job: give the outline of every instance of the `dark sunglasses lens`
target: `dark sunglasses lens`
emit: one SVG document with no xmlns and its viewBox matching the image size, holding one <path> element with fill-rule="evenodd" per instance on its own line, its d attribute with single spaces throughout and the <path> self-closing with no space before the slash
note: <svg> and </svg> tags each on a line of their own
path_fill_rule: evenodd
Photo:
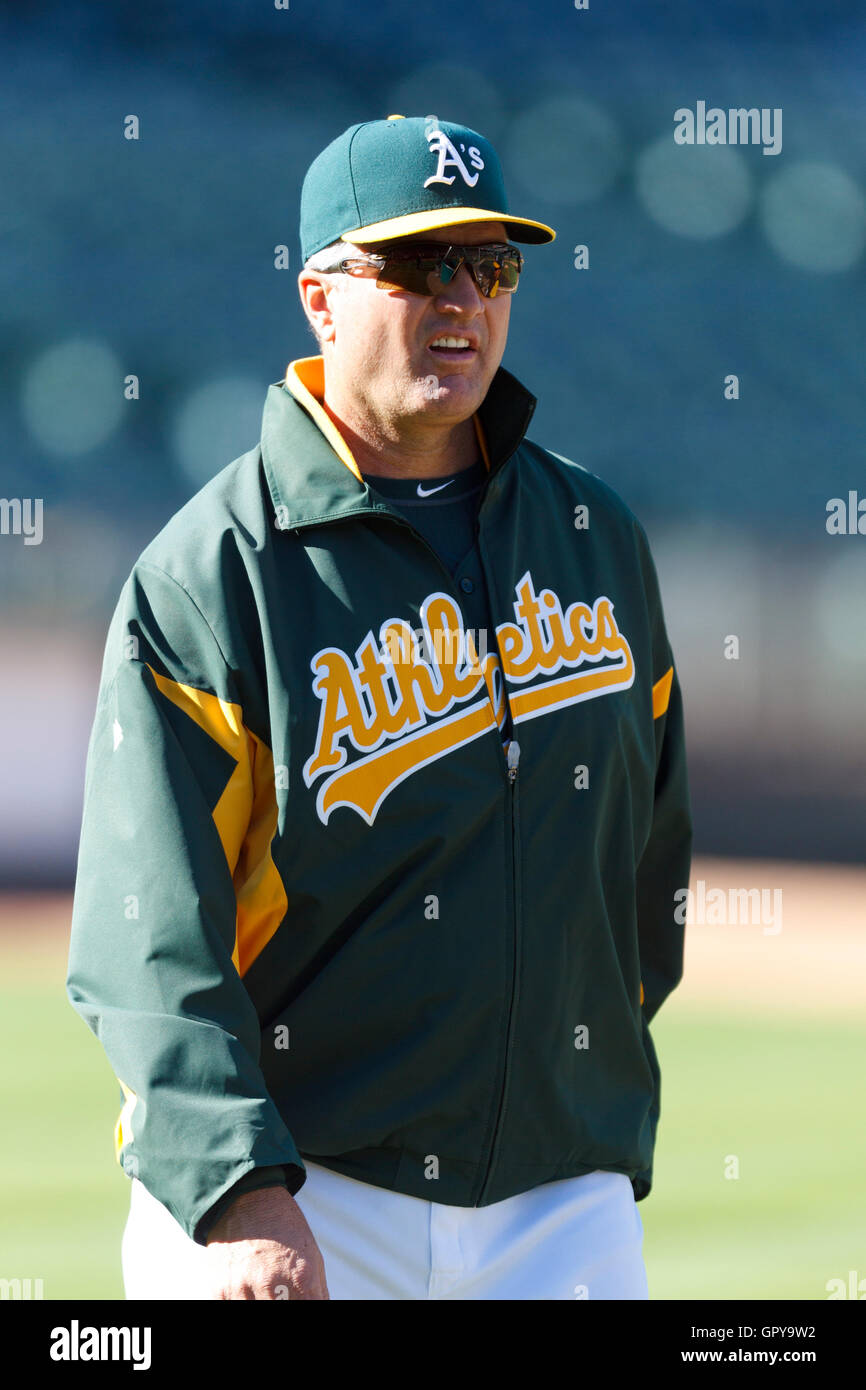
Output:
<svg viewBox="0 0 866 1390">
<path fill-rule="evenodd" d="M 464 262 L 462 249 L 456 247 L 449 256 L 447 248 L 430 252 L 406 253 L 388 255 L 385 265 L 377 277 L 378 285 L 385 288 L 394 288 L 417 294 L 432 296 L 440 292 L 443 286 L 449 283 Z M 502 254 L 485 254 L 478 256 L 472 268 L 482 294 L 489 296 L 498 279 L 497 289 L 509 292 L 516 288 L 520 269 L 519 257 L 511 252 Z M 475 248 L 466 248 L 470 262 Z"/>
<path fill-rule="evenodd" d="M 443 257 L 439 254 L 400 254 L 387 255 L 386 263 L 376 280 L 379 286 L 394 288 L 421 295 L 433 295 L 440 290 L 439 272 L 443 268 Z"/>
<path fill-rule="evenodd" d="M 503 259 L 498 289 L 510 292 L 516 290 L 519 280 L 521 265 L 517 257 L 512 254 Z"/>
<path fill-rule="evenodd" d="M 521 264 L 518 253 L 494 251 L 484 251 L 474 259 L 471 254 L 472 247 L 466 261 L 471 267 L 482 294 L 489 297 L 500 292 L 512 292 L 517 286 Z"/>
</svg>

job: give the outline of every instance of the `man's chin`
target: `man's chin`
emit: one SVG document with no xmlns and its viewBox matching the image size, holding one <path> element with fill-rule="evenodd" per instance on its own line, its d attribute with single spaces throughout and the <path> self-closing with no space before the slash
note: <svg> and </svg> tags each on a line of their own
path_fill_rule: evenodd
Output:
<svg viewBox="0 0 866 1390">
<path fill-rule="evenodd" d="M 438 374 L 434 373 L 420 379 L 418 384 L 421 396 L 428 403 L 430 408 L 438 411 L 445 415 L 453 413 L 455 418 L 462 419 L 467 418 L 475 412 L 486 394 L 483 384 L 459 372 L 450 373 L 444 372 Z"/>
</svg>

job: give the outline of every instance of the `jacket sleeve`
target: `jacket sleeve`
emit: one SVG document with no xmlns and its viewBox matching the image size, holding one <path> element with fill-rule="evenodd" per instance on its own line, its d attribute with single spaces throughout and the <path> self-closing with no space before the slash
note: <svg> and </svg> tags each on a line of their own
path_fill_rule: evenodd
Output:
<svg viewBox="0 0 866 1390">
<path fill-rule="evenodd" d="M 100 1040 L 121 1087 L 123 1104 L 115 1134 L 117 1160 L 167 1208 L 190 1237 L 204 1245 L 208 1227 L 230 1189 L 283 1178 L 293 1194 L 304 1183 L 305 1169 L 292 1137 L 267 1092 L 260 1064 L 260 1020 L 238 970 L 236 879 L 255 805 L 257 739 L 245 728 L 233 676 L 208 623 L 186 590 L 161 570 L 139 561 L 122 593 L 109 631 L 85 778 L 84 811 L 77 870 L 67 984 L 70 1001 Z"/>
<path fill-rule="evenodd" d="M 636 879 L 638 935 L 641 970 L 643 1016 L 648 1024 L 680 980 L 683 972 L 684 927 L 679 921 L 677 891 L 688 887 L 691 863 L 692 823 L 686 759 L 683 703 L 680 684 L 664 621 L 657 576 L 645 532 L 638 530 L 652 638 L 653 680 L 652 700 L 656 751 L 656 768 L 651 828 L 638 865 Z"/>
<path fill-rule="evenodd" d="M 649 1117 L 654 1148 L 660 1109 L 661 1075 L 649 1024 L 682 977 L 685 927 L 678 920 L 676 891 L 688 887 L 691 863 L 692 823 L 687 770 L 682 693 L 664 619 L 656 572 L 645 533 L 638 527 L 639 539 L 652 635 L 653 669 L 653 713 L 656 749 L 656 768 L 651 829 L 638 865 L 636 879 L 638 941 L 641 973 L 641 1020 L 644 1044 L 654 1083 L 654 1095 Z M 636 1201 L 646 1196 L 652 1185 L 652 1164 L 633 1180 Z"/>
</svg>

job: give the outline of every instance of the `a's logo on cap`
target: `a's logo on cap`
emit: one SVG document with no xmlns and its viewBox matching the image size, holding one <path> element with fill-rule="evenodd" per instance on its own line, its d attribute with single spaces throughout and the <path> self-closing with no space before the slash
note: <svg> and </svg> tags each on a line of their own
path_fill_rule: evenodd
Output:
<svg viewBox="0 0 866 1390">
<path fill-rule="evenodd" d="M 450 166 L 455 168 L 469 187 L 474 187 L 479 177 L 479 172 L 471 175 L 457 149 L 445 133 L 439 128 L 428 130 L 426 135 L 431 153 L 438 155 L 438 164 L 436 173 L 425 180 L 424 188 L 435 182 L 452 185 L 456 176 L 445 177 L 445 169 Z M 477 147 L 471 145 L 468 149 L 461 143 L 460 150 L 467 154 L 472 167 L 478 171 L 484 169 L 484 162 Z"/>
</svg>

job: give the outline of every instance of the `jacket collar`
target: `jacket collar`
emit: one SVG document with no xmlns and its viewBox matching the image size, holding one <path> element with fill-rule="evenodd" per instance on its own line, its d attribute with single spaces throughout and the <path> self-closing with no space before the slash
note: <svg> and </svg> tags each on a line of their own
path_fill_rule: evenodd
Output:
<svg viewBox="0 0 866 1390">
<path fill-rule="evenodd" d="M 347 444 L 321 404 L 324 394 L 324 364 L 321 355 L 290 362 L 284 381 L 269 385 L 265 404 L 262 429 L 263 465 L 280 529 L 291 529 L 356 514 L 391 510 L 382 502 L 374 501 Z M 473 420 L 481 452 L 490 476 L 506 463 L 525 437 L 537 400 L 509 371 L 500 366 Z"/>
</svg>

